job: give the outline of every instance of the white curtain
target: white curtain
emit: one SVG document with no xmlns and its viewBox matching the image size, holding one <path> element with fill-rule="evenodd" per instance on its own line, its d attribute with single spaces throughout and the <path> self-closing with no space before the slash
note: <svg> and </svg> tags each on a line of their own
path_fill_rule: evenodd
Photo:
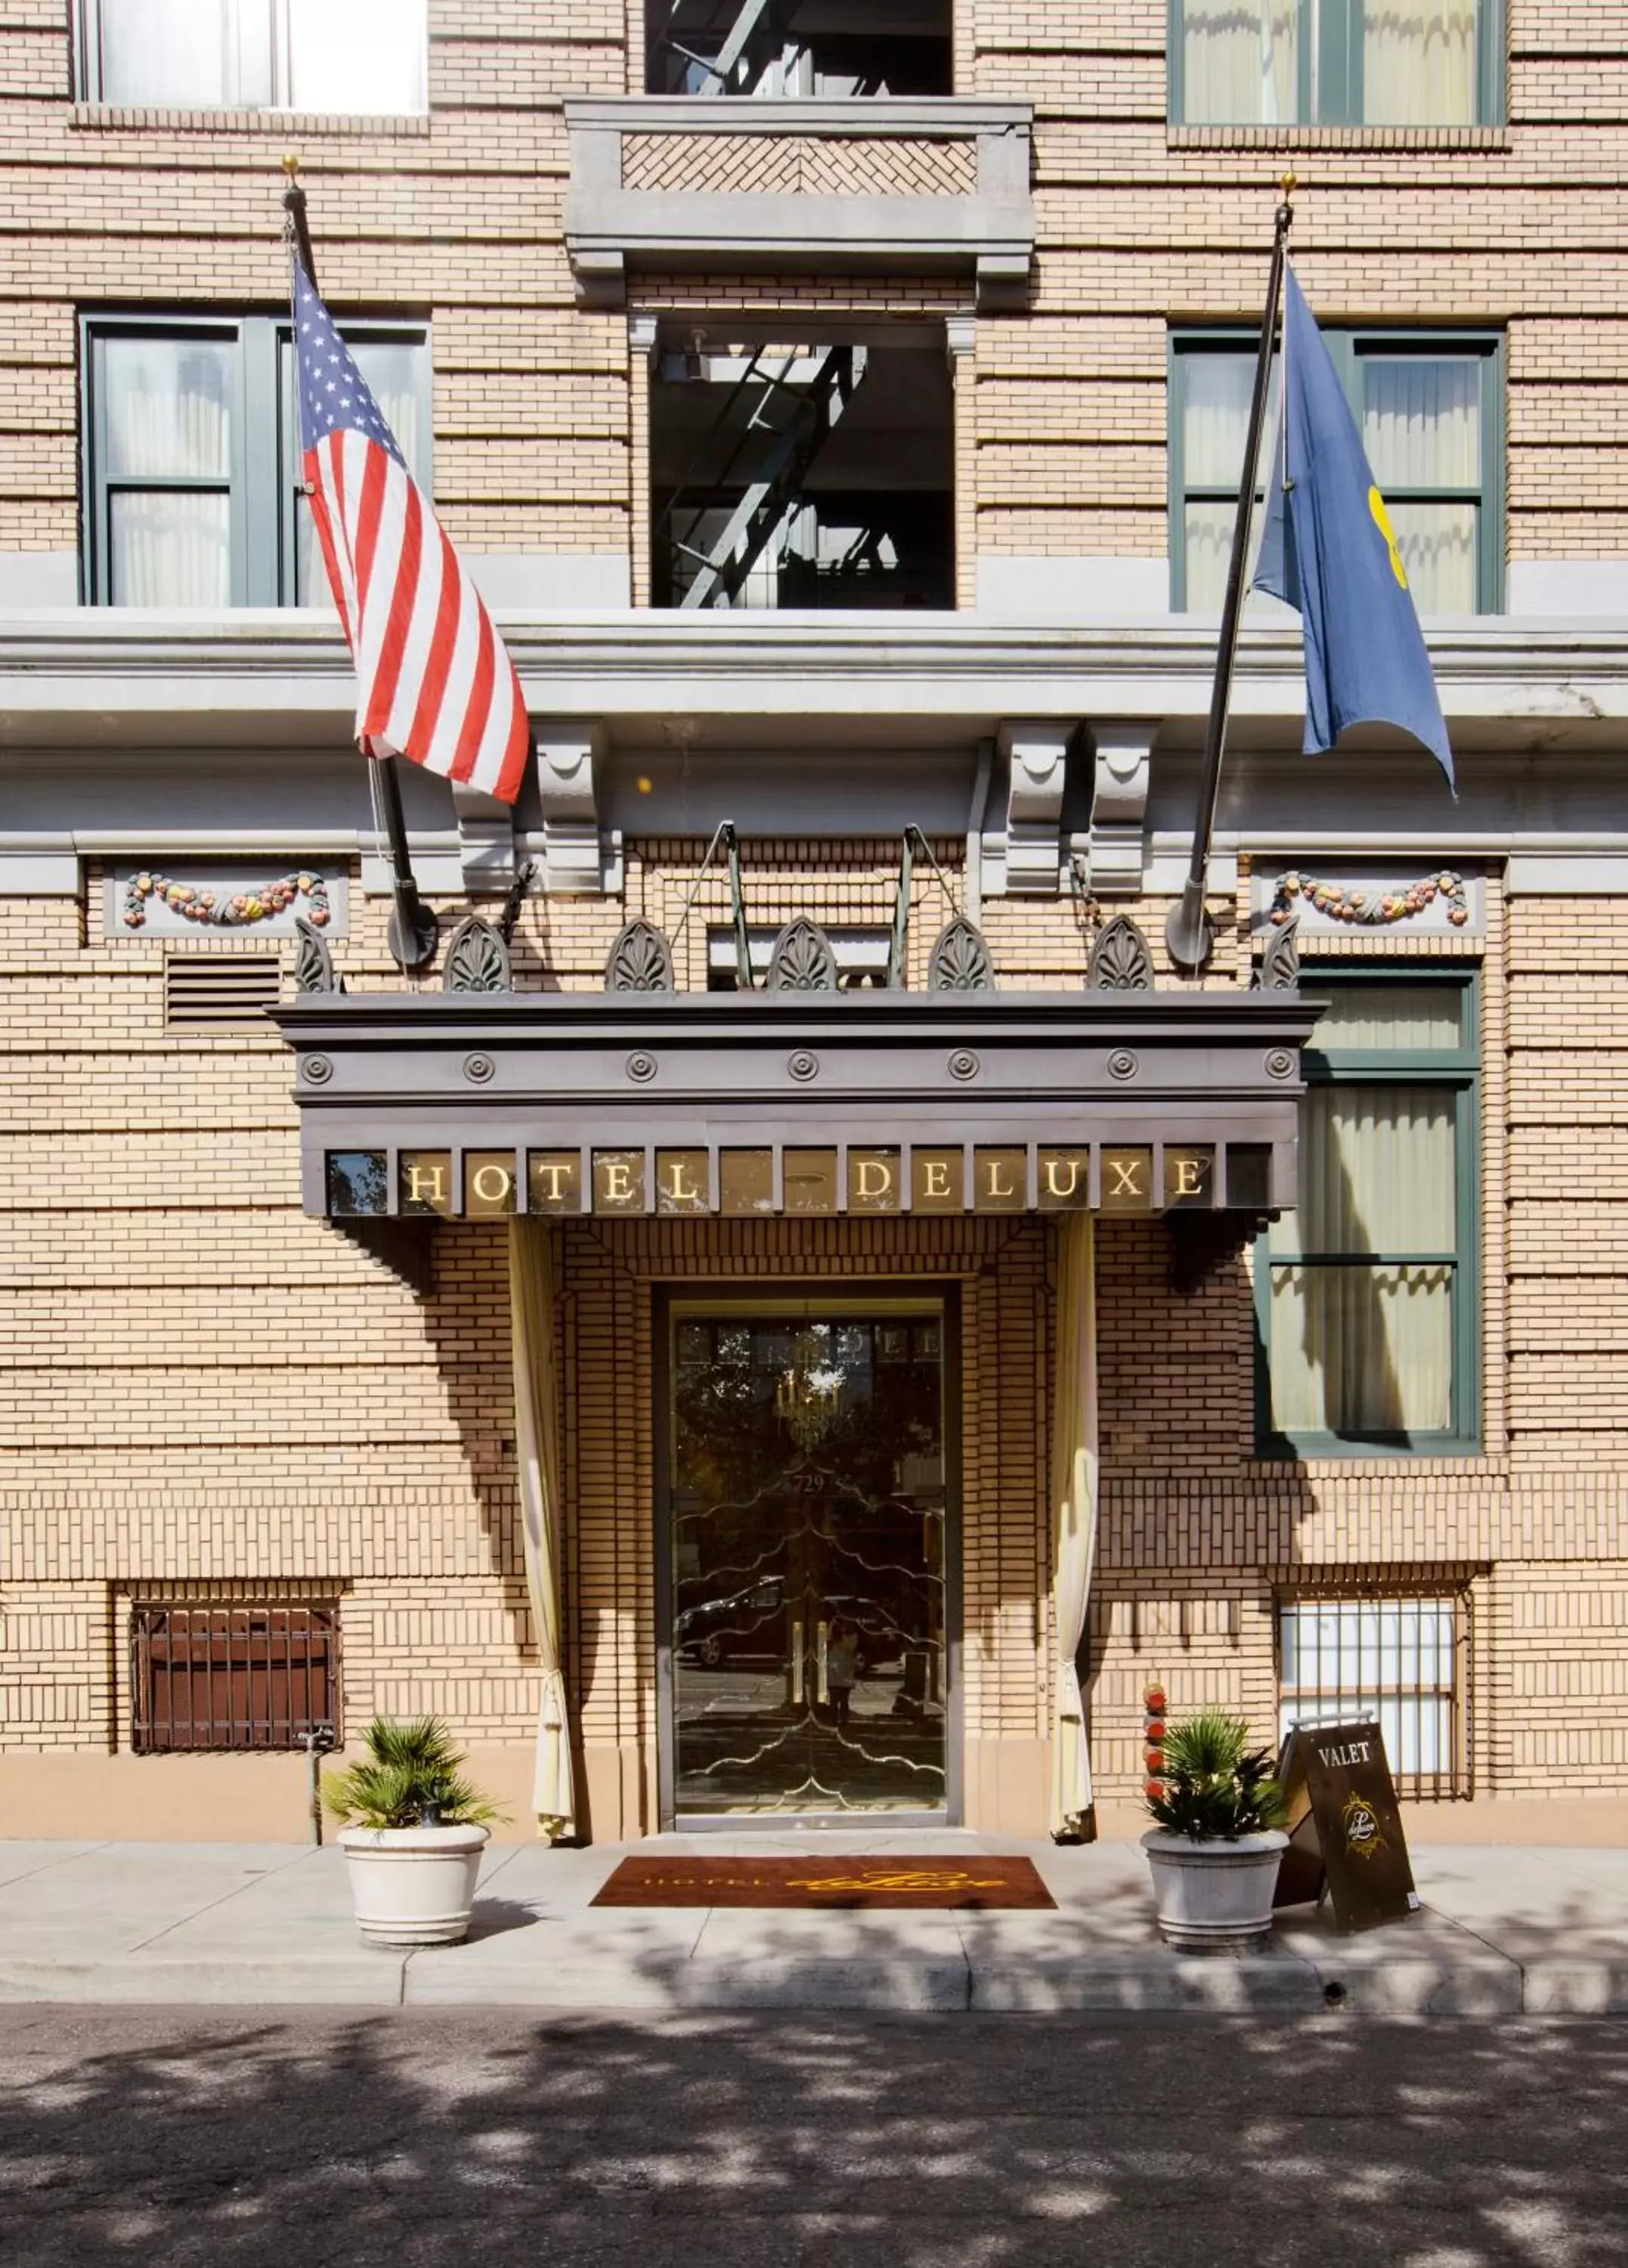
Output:
<svg viewBox="0 0 1628 2268">
<path fill-rule="evenodd" d="M 109 482 L 108 528 L 112 599 L 120 605 L 224 607 L 231 599 L 230 497 L 233 343 L 220 339 L 130 335 L 107 337 L 99 343 L 99 372 L 105 432 L 104 471 Z M 149 481 L 220 483 L 219 487 L 128 485 Z"/>
<path fill-rule="evenodd" d="M 1182 477 L 1187 490 L 1221 488 L 1228 492 L 1224 497 L 1195 498 L 1185 504 L 1184 532 L 1186 567 L 1185 605 L 1188 611 L 1219 612 L 1222 604 L 1236 514 L 1236 494 L 1243 460 L 1256 363 L 1254 352 L 1192 352 L 1181 357 Z M 1271 438 L 1277 429 L 1279 366 L 1274 360 L 1264 431 L 1262 482 L 1270 477 Z M 1250 571 L 1264 526 L 1264 513 L 1258 509 L 1251 530 Z"/>
<path fill-rule="evenodd" d="M 289 51 L 287 105 L 295 110 L 373 115 L 416 114 L 426 110 L 426 0 L 285 0 Z"/>
<path fill-rule="evenodd" d="M 1362 361 L 1365 446 L 1376 482 L 1384 492 L 1416 605 L 1421 614 L 1468 614 L 1476 611 L 1478 504 L 1481 469 L 1481 363 L 1474 358 L 1365 356 Z M 1394 492 L 1410 488 L 1464 489 L 1471 493 L 1462 501 L 1412 502 Z"/>
<path fill-rule="evenodd" d="M 1183 120 L 1194 123 L 1293 123 L 1297 114 L 1297 0 L 1184 0 Z"/>
<path fill-rule="evenodd" d="M 1451 1425 L 1453 1266 L 1441 1261 L 1291 1264 L 1303 1253 L 1451 1254 L 1456 1245 L 1455 1099 L 1439 1086 L 1338 1085 L 1311 1088 L 1303 1104 L 1301 1207 L 1272 1226 L 1268 1244 L 1272 1257 L 1271 1371 L 1274 1423 L 1285 1432 L 1445 1430 Z"/>
<path fill-rule="evenodd" d="M 1077 1654 L 1084 1635 L 1096 1549 L 1098 1494 L 1097 1407 L 1094 1226 L 1090 1213 L 1062 1215 L 1058 1230 L 1056 1363 L 1052 1445 L 1054 1664 L 1050 1827 L 1053 1836 L 1078 1835 L 1093 1800 L 1083 1698 L 1077 1672 Z"/>
<path fill-rule="evenodd" d="M 541 1678 L 533 1797 L 540 1838 L 549 1843 L 576 1832 L 576 1810 L 569 1725 L 562 1662 L 559 1418 L 559 1386 L 554 1352 L 555 1276 L 553 1228 L 544 1221 L 517 1218 L 510 1222 L 511 1337 L 518 1473 L 527 1582 Z"/>
<path fill-rule="evenodd" d="M 1363 113 L 1365 124 L 1433 125 L 1473 123 L 1477 114 L 1478 0 L 1370 0 L 1363 18 Z"/>
</svg>

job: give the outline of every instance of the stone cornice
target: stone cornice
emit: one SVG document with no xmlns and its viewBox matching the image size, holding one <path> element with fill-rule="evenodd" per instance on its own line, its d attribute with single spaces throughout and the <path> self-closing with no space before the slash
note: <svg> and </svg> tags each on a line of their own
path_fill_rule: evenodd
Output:
<svg viewBox="0 0 1628 2268">
<path fill-rule="evenodd" d="M 1214 663 L 1214 625 L 1163 615 L 1138 624 L 1025 627 L 957 615 L 616 613 L 506 617 L 501 626 L 521 673 L 533 716 L 686 717 L 997 718 L 1016 715 L 1184 720 L 1204 715 Z M 313 613 L 243 608 L 212 618 L 84 608 L 0 618 L 0 739 L 17 745 L 70 733 L 85 743 L 130 735 L 136 718 L 241 719 L 277 716 L 321 729 L 348 725 L 355 697 L 352 662 L 335 620 Z M 1434 627 L 1427 637 L 1446 715 L 1451 719 L 1595 725 L 1628 717 L 1628 629 L 1604 622 L 1562 628 L 1507 617 Z M 1302 706 L 1302 651 L 1298 630 L 1273 625 L 1243 632 L 1233 710 L 1239 719 L 1298 717 Z"/>
</svg>

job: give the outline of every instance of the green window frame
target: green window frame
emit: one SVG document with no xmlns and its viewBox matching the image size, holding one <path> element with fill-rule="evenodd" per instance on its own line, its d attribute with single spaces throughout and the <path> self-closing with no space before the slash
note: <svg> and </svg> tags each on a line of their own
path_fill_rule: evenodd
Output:
<svg viewBox="0 0 1628 2268">
<path fill-rule="evenodd" d="M 1454 1238 L 1452 1250 L 1347 1248 L 1272 1253 L 1271 1231 L 1258 1237 L 1254 1249 L 1257 1448 L 1261 1455 L 1295 1458 L 1373 1454 L 1474 1454 L 1480 1451 L 1481 1374 L 1479 1109 L 1481 1080 L 1479 970 L 1436 962 L 1384 969 L 1346 962 L 1337 969 L 1302 965 L 1302 989 L 1314 999 L 1354 990 L 1453 989 L 1458 998 L 1456 1044 L 1390 1048 L 1316 1046 L 1316 1033 L 1302 1056 L 1308 1087 L 1397 1087 L 1433 1089 L 1451 1099 Z M 1449 1301 L 1450 1419 L 1445 1428 L 1415 1431 L 1374 1429 L 1284 1430 L 1274 1422 L 1272 1389 L 1273 1279 L 1282 1269 L 1346 1268 L 1437 1268 L 1448 1272 Z M 1311 1129 L 1302 1124 L 1302 1188 L 1311 1182 L 1305 1148 Z"/>
<path fill-rule="evenodd" d="M 1190 119 L 1184 28 L 1189 0 L 1168 0 L 1168 118 L 1171 124 L 1198 123 L 1218 128 L 1366 123 L 1363 73 L 1365 9 L 1372 0 L 1295 0 L 1295 103 L 1294 117 L 1270 120 L 1259 114 L 1222 121 L 1204 114 Z M 1506 119 L 1507 38 L 1504 0 L 1479 0 L 1474 75 L 1474 116 L 1423 122 L 1417 130 L 1427 132 L 1436 126 L 1502 125 Z"/>
<path fill-rule="evenodd" d="M 1477 480 L 1432 483 L 1381 481 L 1387 503 L 1391 506 L 1473 504 L 1477 516 L 1474 551 L 1475 613 L 1497 614 L 1503 608 L 1506 476 L 1504 348 L 1502 334 L 1480 330 L 1417 329 L 1366 325 L 1322 330 L 1360 429 L 1365 417 L 1366 366 L 1398 361 L 1470 360 L 1475 366 L 1479 445 Z M 1184 437 L 1190 372 L 1199 357 L 1229 356 L 1253 368 L 1258 334 L 1231 326 L 1170 330 L 1167 341 L 1168 514 L 1172 611 L 1187 612 L 1190 603 L 1186 527 L 1189 505 L 1208 504 L 1225 508 L 1228 537 L 1239 486 L 1236 469 L 1227 482 L 1189 480 Z M 1260 471 L 1263 484 L 1271 477 L 1271 453 L 1279 426 L 1276 362 Z M 1262 515 L 1258 510 L 1253 541 L 1258 544 Z"/>
<path fill-rule="evenodd" d="M 232 607 L 298 605 L 300 462 L 290 318 L 285 314 L 226 317 L 150 311 L 86 313 L 81 316 L 82 597 L 87 605 L 121 603 L 115 584 L 114 515 L 121 495 L 211 495 L 225 500 L 229 561 L 227 604 Z M 217 468 L 202 473 L 116 470 L 111 430 L 107 352 L 110 343 L 133 339 L 214 350 L 221 372 L 229 439 Z M 414 475 L 428 494 L 431 488 L 432 360 L 429 326 L 422 322 L 370 319 L 340 321 L 340 333 L 352 346 L 393 345 L 407 348 L 418 446 L 407 453 Z M 276 436 L 273 449 L 253 445 L 268 433 Z"/>
</svg>

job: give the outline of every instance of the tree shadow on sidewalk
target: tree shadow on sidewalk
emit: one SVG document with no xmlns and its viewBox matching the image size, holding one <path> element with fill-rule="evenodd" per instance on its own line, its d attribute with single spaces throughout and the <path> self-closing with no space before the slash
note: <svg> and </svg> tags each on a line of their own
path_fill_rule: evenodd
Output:
<svg viewBox="0 0 1628 2268">
<path fill-rule="evenodd" d="M 415 2268 L 479 2257 L 483 2267 L 766 2268 L 876 2261 L 883 2268 L 1042 2268 L 1052 2263 L 1303 2268 L 1325 2260 L 1378 2268 L 1587 2268 L 1624 2258 L 1628 2029 L 1617 2021 L 1386 2024 L 1345 2018 L 885 2016 L 805 2012 L 543 2017 L 509 2008 L 254 2012 L 12 2007 L 0 2044 L 0 2199 L 13 2257 L 33 2268 L 118 2262 Z"/>
</svg>

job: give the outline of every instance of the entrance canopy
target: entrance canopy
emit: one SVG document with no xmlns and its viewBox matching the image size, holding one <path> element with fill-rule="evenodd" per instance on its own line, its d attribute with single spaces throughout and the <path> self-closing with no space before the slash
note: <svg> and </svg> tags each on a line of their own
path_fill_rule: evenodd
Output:
<svg viewBox="0 0 1628 2268">
<path fill-rule="evenodd" d="M 1320 1007 L 1293 991 L 855 992 L 305 994 L 276 1018 L 297 1055 L 305 1211 L 338 1218 L 950 1213 L 971 1211 L 1274 1212 L 1294 1204 L 1300 1055 Z"/>
</svg>

